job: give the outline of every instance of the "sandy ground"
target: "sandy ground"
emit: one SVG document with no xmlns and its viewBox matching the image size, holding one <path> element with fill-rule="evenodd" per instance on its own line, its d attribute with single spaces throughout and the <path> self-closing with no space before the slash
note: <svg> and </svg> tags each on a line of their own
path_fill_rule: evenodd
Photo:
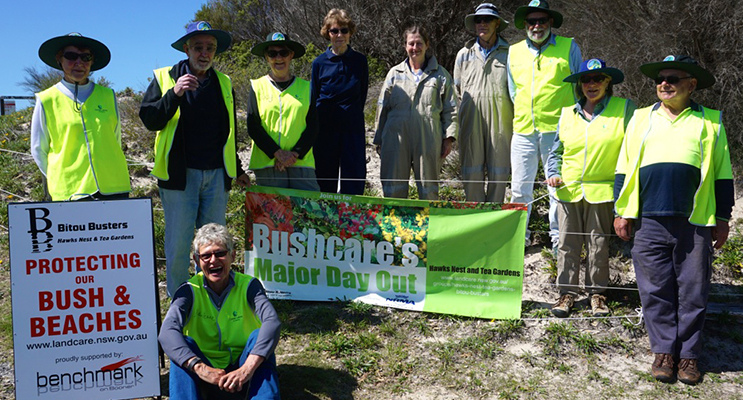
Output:
<svg viewBox="0 0 743 400">
<path fill-rule="evenodd" d="M 509 356 L 503 360 L 509 365 L 493 366 L 506 376 L 513 374 L 524 380 L 535 377 L 540 379 L 545 392 L 528 395 L 521 394 L 514 398 L 646 398 L 643 393 L 653 393 L 655 383 L 638 378 L 638 370 L 647 372 L 652 361 L 647 335 L 643 332 L 636 337 L 630 338 L 635 348 L 632 356 L 619 352 L 601 353 L 591 360 L 590 366 L 580 357 L 567 358 L 565 362 L 573 368 L 570 376 L 546 373 L 542 369 L 530 365 L 521 358 L 524 354 L 538 355 L 543 351 L 538 342 L 544 335 L 545 321 L 526 321 L 526 327 L 518 337 L 509 340 L 504 347 Z M 743 386 L 729 381 L 742 382 L 743 360 L 740 355 L 743 350 L 742 345 L 712 337 L 705 345 L 711 352 L 700 360 L 706 371 L 714 373 L 725 382 L 720 384 L 710 383 L 705 391 L 684 394 L 681 398 L 727 399 L 743 397 Z M 523 300 L 535 303 L 539 307 L 547 307 L 556 299 L 556 291 L 545 269 L 548 262 L 541 256 L 541 247 L 530 247 L 525 250 Z M 409 392 L 392 396 L 383 388 L 365 385 L 355 391 L 350 398 L 365 399 L 400 399 L 413 400 L 436 399 L 464 399 L 469 397 L 444 385 L 430 384 L 426 378 L 417 384 L 413 378 Z M 12 350 L 0 354 L 0 399 L 14 399 L 13 386 Z M 570 381 L 574 377 L 584 377 L 590 370 L 600 369 L 610 382 L 610 388 L 632 388 L 616 394 L 604 387 L 581 384 L 572 385 Z M 369 137 L 367 147 L 367 174 L 370 187 L 381 195 L 381 185 L 379 181 L 379 159 Z M 627 336 L 626 331 L 616 324 L 609 328 L 596 322 L 589 322 L 580 325 L 581 332 L 599 336 L 614 334 Z M 634 283 L 634 273 L 631 266 L 612 260 L 612 282 L 620 285 Z M 738 194 L 733 214 L 733 221 L 743 218 L 743 197 Z M 134 177 L 133 182 L 135 186 L 152 186 L 155 182 L 150 176 Z M 502 394 L 495 392 L 477 398 L 492 399 L 503 398 Z M 240 156 L 246 166 L 249 158 L 249 152 L 241 152 Z M 583 297 L 578 299 L 580 307 L 585 307 L 587 300 Z M 452 339 L 441 337 L 433 339 L 443 341 Z M 639 321 L 635 316 L 629 316 L 632 322 Z M 724 286 L 731 282 L 717 282 Z M 488 323 L 479 321 L 472 324 Z"/>
</svg>

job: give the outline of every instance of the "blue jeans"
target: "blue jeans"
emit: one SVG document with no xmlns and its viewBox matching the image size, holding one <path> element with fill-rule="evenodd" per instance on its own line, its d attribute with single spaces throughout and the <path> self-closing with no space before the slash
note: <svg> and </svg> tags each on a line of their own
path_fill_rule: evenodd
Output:
<svg viewBox="0 0 743 400">
<path fill-rule="evenodd" d="M 511 188 L 512 192 L 511 203 L 531 203 L 533 199 L 534 182 L 536 178 L 539 161 L 541 159 L 546 177 L 547 171 L 547 159 L 556 134 L 552 133 L 536 133 L 529 135 L 514 134 L 511 140 L 511 159 L 512 179 Z M 557 201 L 554 196 L 555 188 L 548 187 L 550 201 L 549 214 L 550 237 L 554 248 L 559 240 L 559 234 L 557 212 Z M 531 233 L 528 227 L 528 219 L 533 205 L 528 204 L 526 239 L 527 244 Z"/>
<path fill-rule="evenodd" d="M 208 223 L 214 222 L 225 225 L 226 221 L 226 210 L 229 194 L 225 189 L 224 174 L 223 169 L 206 170 L 186 169 L 186 190 L 159 189 L 165 217 L 165 247 L 168 296 L 172 297 L 179 286 L 190 278 L 188 269 L 191 262 L 190 252 L 195 230 Z"/>
<path fill-rule="evenodd" d="M 275 355 L 272 354 L 257 368 L 248 384 L 244 385 L 242 391 L 235 394 L 222 391 L 216 386 L 203 381 L 194 373 L 183 368 L 175 363 L 170 362 L 169 393 L 171 400 L 203 400 L 202 391 L 213 395 L 207 398 L 222 399 L 232 399 L 269 400 L 280 399 L 278 383 L 278 374 L 276 366 Z M 244 364 L 257 339 L 259 329 L 255 329 L 251 334 L 237 364 L 233 364 L 225 368 L 226 373 L 232 371 Z M 203 354 L 194 340 L 189 337 L 185 337 L 189 347 L 205 363 L 211 366 L 208 360 Z"/>
</svg>

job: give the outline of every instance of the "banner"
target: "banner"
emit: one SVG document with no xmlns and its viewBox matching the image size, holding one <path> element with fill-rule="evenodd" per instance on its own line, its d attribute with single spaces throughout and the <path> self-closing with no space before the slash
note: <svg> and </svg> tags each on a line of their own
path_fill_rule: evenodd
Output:
<svg viewBox="0 0 743 400">
<path fill-rule="evenodd" d="M 16 203 L 8 205 L 10 248 L 12 310 L 13 319 L 16 398 L 20 400 L 33 399 L 120 399 L 160 395 L 157 337 L 157 296 L 155 276 L 151 199 L 128 199 L 130 200 L 39 203 Z"/>
<path fill-rule="evenodd" d="M 250 188 L 246 198 L 246 273 L 259 279 L 266 288 L 269 298 L 320 301 L 352 299 L 372 304 L 405 309 L 485 318 L 508 319 L 520 317 L 526 220 L 526 206 L 472 203 L 390 199 L 259 187 Z"/>
</svg>

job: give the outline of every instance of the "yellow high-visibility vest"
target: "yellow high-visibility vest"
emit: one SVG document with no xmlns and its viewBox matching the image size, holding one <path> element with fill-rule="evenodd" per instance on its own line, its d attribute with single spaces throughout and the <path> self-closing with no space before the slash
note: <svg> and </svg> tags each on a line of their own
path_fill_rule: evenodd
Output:
<svg viewBox="0 0 743 400">
<path fill-rule="evenodd" d="M 625 132 L 625 119 L 626 99 L 611 97 L 606 106 L 591 122 L 587 121 L 574 110 L 575 106 L 563 108 L 559 124 L 559 138 L 564 148 L 562 160 L 561 177 L 566 184 L 556 190 L 556 197 L 563 202 L 577 202 L 584 199 L 591 204 L 613 202 L 613 188 L 616 165 Z"/>
<path fill-rule="evenodd" d="M 187 281 L 193 290 L 193 303 L 189 319 L 183 329 L 183 334 L 194 339 L 199 348 L 208 359 L 213 367 L 222 369 L 238 361 L 250 335 L 254 330 L 260 328 L 261 322 L 251 309 L 247 300 L 247 290 L 253 277 L 239 273 L 234 274 L 235 285 L 230 291 L 219 310 L 214 306 L 204 285 L 204 277 L 202 271 Z"/>
<path fill-rule="evenodd" d="M 513 130 L 514 134 L 529 135 L 535 132 L 553 132 L 557 129 L 557 125 L 562 108 L 574 104 L 573 86 L 562 81 L 571 74 L 569 62 L 570 49 L 572 45 L 572 39 L 559 36 L 555 36 L 556 44 L 547 46 L 537 57 L 531 52 L 525 40 L 510 47 L 509 52 L 509 69 L 516 87 L 516 93 L 514 101 L 514 123 Z"/>
<path fill-rule="evenodd" d="M 640 171 L 642 167 L 658 163 L 680 163 L 699 167 L 701 175 L 700 184 L 694 196 L 693 207 L 689 220 L 691 224 L 702 226 L 716 226 L 716 212 L 715 181 L 721 179 L 733 179 L 727 140 L 721 121 L 721 112 L 701 106 L 699 111 L 692 111 L 687 115 L 682 115 L 676 118 L 684 118 L 683 128 L 675 132 L 679 140 L 664 141 L 662 148 L 654 147 L 652 151 L 646 151 L 646 140 L 655 133 L 652 128 L 652 119 L 664 117 L 656 115 L 661 110 L 653 110 L 657 105 L 636 110 L 628 127 L 617 164 L 617 173 L 625 174 L 624 184 L 615 203 L 615 212 L 623 218 L 635 219 L 639 217 L 641 209 L 640 198 Z M 698 152 L 690 152 L 683 146 L 691 141 L 698 142 Z"/>
<path fill-rule="evenodd" d="M 49 137 L 50 146 L 48 155 L 47 182 L 49 193 L 54 201 L 66 200 L 75 195 L 89 195 L 97 192 L 106 195 L 131 192 L 129 176 L 126 160 L 115 132 L 119 120 L 116 109 L 114 90 L 95 84 L 93 90 L 78 112 L 75 108 L 75 102 L 54 86 L 38 94 L 43 106 Z"/>
<path fill-rule="evenodd" d="M 229 122 L 229 134 L 223 149 L 223 157 L 225 169 L 229 177 L 235 178 L 237 174 L 236 163 L 236 154 L 234 108 L 234 99 L 232 95 L 232 87 L 230 78 L 226 75 L 214 70 L 218 79 L 225 106 L 226 105 Z M 155 155 L 155 166 L 150 174 L 161 180 L 165 181 L 169 180 L 168 165 L 169 161 L 169 157 L 180 115 L 180 106 L 171 119 L 162 130 L 157 132 L 154 151 Z M 170 75 L 170 71 L 173 67 L 165 67 L 153 71 L 160 87 L 162 95 L 175 86 L 176 82 Z"/>
<path fill-rule="evenodd" d="M 282 91 L 275 87 L 267 76 L 250 81 L 255 94 L 262 127 L 281 149 L 290 151 L 296 145 L 306 128 L 306 118 L 309 111 L 311 100 L 309 82 L 297 77 L 291 85 Z M 275 159 L 267 155 L 253 143 L 249 168 L 255 170 L 274 166 Z M 300 167 L 315 168 L 313 152 L 311 148 L 303 158 L 297 160 L 293 167 Z"/>
</svg>

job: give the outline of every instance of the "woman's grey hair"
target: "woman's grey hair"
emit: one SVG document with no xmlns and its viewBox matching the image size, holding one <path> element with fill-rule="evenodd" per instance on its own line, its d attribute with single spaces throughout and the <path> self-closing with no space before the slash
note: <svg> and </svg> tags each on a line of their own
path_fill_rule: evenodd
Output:
<svg viewBox="0 0 743 400">
<path fill-rule="evenodd" d="M 194 256 L 198 254 L 201 247 L 211 244 L 216 244 L 223 245 L 230 252 L 232 252 L 234 248 L 234 239 L 225 226 L 215 223 L 208 223 L 200 228 L 196 233 L 192 248 Z"/>
</svg>

